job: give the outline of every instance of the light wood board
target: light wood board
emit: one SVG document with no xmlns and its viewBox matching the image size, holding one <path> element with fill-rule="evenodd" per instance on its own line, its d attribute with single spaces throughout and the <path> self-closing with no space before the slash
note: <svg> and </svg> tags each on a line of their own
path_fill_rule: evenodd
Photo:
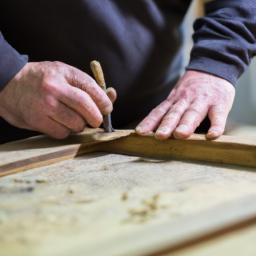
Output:
<svg viewBox="0 0 256 256">
<path fill-rule="evenodd" d="M 256 216 L 255 195 L 256 173 L 254 168 L 227 165 L 226 163 L 240 165 L 255 166 L 255 140 L 224 136 L 214 141 L 208 141 L 201 135 L 194 135 L 182 142 L 171 138 L 165 141 L 156 141 L 152 134 L 141 137 L 130 131 L 119 131 L 119 135 L 115 134 L 102 134 L 100 130 L 90 130 L 81 135 L 75 135 L 64 141 L 57 141 L 43 137 L 2 145 L 0 156 L 3 166 L 8 166 L 12 161 L 19 164 L 23 162 L 22 169 L 11 168 L 7 171 L 14 172 L 26 170 L 28 171 L 0 178 L 0 255 L 34 256 L 49 255 L 122 255 L 166 255 L 172 253 L 181 253 L 217 237 L 247 228 L 249 224 L 254 225 Z M 88 153 L 77 157 L 80 151 Z M 174 159 L 193 159 L 188 161 Z M 110 153 L 95 152 L 100 150 Z M 42 160 L 41 155 L 48 156 Z M 85 149 L 80 149 L 83 144 Z"/>
<path fill-rule="evenodd" d="M 130 155 L 168 159 L 172 159 L 176 158 L 224 163 L 245 166 L 256 167 L 256 139 L 227 136 L 223 136 L 216 140 L 206 140 L 204 135 L 198 135 L 194 134 L 189 138 L 185 140 L 177 140 L 172 138 L 162 141 L 156 140 L 153 134 L 148 134 L 144 136 L 137 136 L 133 130 L 121 130 L 114 133 L 105 133 L 100 129 L 88 129 L 83 133 L 71 136 L 67 139 L 61 141 L 52 139 L 46 136 L 40 136 L 3 145 L 0 146 L 0 177 L 19 172 L 69 159 L 82 154 L 99 151 L 103 151 Z"/>
<path fill-rule="evenodd" d="M 87 129 L 82 133 L 70 136 L 64 140 L 56 140 L 44 135 L 5 144 L 0 146 L 0 177 L 28 170 L 36 167 L 43 166 L 65 160 L 70 159 L 82 154 L 94 152 L 100 150 L 97 146 L 98 145 L 103 142 L 119 138 L 123 136 L 127 136 L 134 131 L 129 130 L 121 131 L 117 131 L 114 133 L 103 133 L 103 129 Z"/>
<path fill-rule="evenodd" d="M 231 164 L 245 166 L 256 167 L 256 139 L 252 138 L 245 138 L 233 136 L 222 136 L 215 140 L 206 140 L 205 136 L 194 134 L 189 138 L 185 140 L 177 140 L 172 138 L 162 141 L 157 140 L 154 138 L 154 134 L 149 134 L 145 136 L 139 136 L 133 133 L 128 136 L 117 140 L 101 144 L 101 150 L 109 152 L 148 157 L 152 157 L 166 159 L 186 159 Z"/>
<path fill-rule="evenodd" d="M 251 168 L 201 162 L 168 160 L 162 161 L 151 158 L 136 157 L 99 152 L 80 156 L 47 166 L 32 169 L 25 172 L 0 178 L 0 255 L 34 256 L 49 255 L 112 255 L 143 255 L 158 253 L 162 250 L 176 252 L 178 247 L 182 245 L 187 248 L 192 241 L 195 245 L 201 243 L 200 239 L 219 230 L 227 232 L 228 227 L 254 220 L 254 198 L 239 202 L 239 200 L 255 192 L 256 176 L 255 169 Z M 149 211 L 146 202 L 151 202 L 158 195 L 155 209 Z M 127 192 L 127 199 L 123 200 L 123 192 Z M 194 237 L 200 240 L 193 241 Z"/>
</svg>

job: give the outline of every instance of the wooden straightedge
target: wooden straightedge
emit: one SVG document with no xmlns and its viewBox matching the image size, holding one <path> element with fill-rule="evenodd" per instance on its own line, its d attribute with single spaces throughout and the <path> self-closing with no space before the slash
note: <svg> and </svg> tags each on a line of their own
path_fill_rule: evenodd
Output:
<svg viewBox="0 0 256 256">
<path fill-rule="evenodd" d="M 114 133 L 103 133 L 103 129 L 86 129 L 84 133 L 69 136 L 66 140 L 56 140 L 44 135 L 35 137 L 6 144 L 0 146 L 0 177 L 24 171 L 34 168 L 51 164 L 76 157 L 78 155 L 95 152 L 102 149 L 97 146 L 103 142 L 129 135 L 133 131 L 118 131 Z"/>
<path fill-rule="evenodd" d="M 223 136 L 216 140 L 206 140 L 204 135 L 199 135 L 193 134 L 189 139 L 183 140 L 177 140 L 172 138 L 162 141 L 156 140 L 153 133 L 145 136 L 138 136 L 133 130 L 125 130 L 107 134 L 100 129 L 87 129 L 84 133 L 73 135 L 66 139 L 61 141 L 52 139 L 46 136 L 40 136 L 28 139 L 6 144 L 0 146 L 0 177 L 38 167 L 58 162 L 75 157 L 75 156 L 96 151 L 100 151 L 145 157 L 150 157 L 164 159 L 183 159 L 205 161 L 253 167 L 256 167 L 256 139 L 250 139 L 228 136 Z"/>
<path fill-rule="evenodd" d="M 185 140 L 177 140 L 172 138 L 162 141 L 157 140 L 154 138 L 154 134 L 149 134 L 145 136 L 139 136 L 133 133 L 128 136 L 117 140 L 105 143 L 101 145 L 101 150 L 108 152 L 146 157 L 150 157 L 164 159 L 183 159 L 205 161 L 252 167 L 256 167 L 256 139 L 231 136 L 222 136 L 215 140 L 206 140 L 204 135 L 193 134 L 191 137 Z"/>
</svg>

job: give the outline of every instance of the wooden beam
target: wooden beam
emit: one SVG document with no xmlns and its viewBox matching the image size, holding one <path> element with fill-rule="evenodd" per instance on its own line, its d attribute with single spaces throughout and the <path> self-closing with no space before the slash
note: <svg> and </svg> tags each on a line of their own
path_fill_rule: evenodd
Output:
<svg viewBox="0 0 256 256">
<path fill-rule="evenodd" d="M 205 211 L 200 213 L 189 216 L 173 221 L 166 221 L 165 223 L 157 224 L 148 227 L 142 228 L 138 231 L 134 232 L 108 240 L 103 243 L 91 246 L 85 245 L 83 237 L 81 239 L 77 239 L 76 243 L 68 248 L 62 248 L 55 255 L 67 256 L 71 254 L 78 255 L 87 255 L 94 256 L 98 255 L 105 256 L 131 256 L 129 255 L 138 256 L 164 256 L 188 247 L 220 236 L 234 231 L 242 229 L 251 225 L 256 225 L 256 194 L 245 197 Z"/>
<path fill-rule="evenodd" d="M 51 164 L 76 157 L 78 155 L 95 152 L 101 150 L 98 146 L 102 143 L 108 141 L 120 138 L 120 137 L 127 136 L 133 131 L 125 130 L 127 131 L 117 131 L 113 133 L 103 133 L 103 129 L 88 129 L 84 132 L 76 135 L 69 136 L 66 140 L 56 140 L 44 135 L 6 144 L 0 145 L 0 177 L 28 170 L 34 168 Z"/>
<path fill-rule="evenodd" d="M 205 136 L 194 134 L 189 138 L 185 140 L 177 140 L 172 138 L 162 141 L 156 140 L 153 133 L 146 136 L 139 136 L 133 133 L 129 136 L 115 141 L 105 143 L 101 145 L 101 149 L 107 152 L 146 157 L 150 157 L 164 159 L 183 159 L 205 161 L 220 163 L 239 165 L 243 166 L 256 167 L 256 139 L 248 138 L 241 138 L 233 136 L 222 136 L 216 140 L 206 140 Z"/>
<path fill-rule="evenodd" d="M 256 167 L 256 139 L 227 136 L 223 136 L 216 140 L 206 140 L 204 135 L 192 135 L 188 140 L 176 140 L 172 138 L 162 141 L 156 140 L 153 133 L 145 136 L 137 136 L 133 130 L 118 131 L 114 133 L 105 133 L 100 129 L 88 129 L 83 133 L 71 136 L 65 140 L 60 141 L 52 139 L 46 136 L 41 136 L 6 144 L 0 146 L 0 177 L 11 174 L 46 165 L 73 158 L 78 155 L 98 151 L 106 151 L 106 152 L 164 159 L 183 159 L 205 161 L 253 167 Z"/>
</svg>

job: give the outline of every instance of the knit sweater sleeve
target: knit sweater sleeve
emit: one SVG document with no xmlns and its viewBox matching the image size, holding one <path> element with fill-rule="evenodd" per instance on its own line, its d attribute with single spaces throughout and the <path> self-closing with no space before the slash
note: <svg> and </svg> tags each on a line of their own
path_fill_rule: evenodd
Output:
<svg viewBox="0 0 256 256">
<path fill-rule="evenodd" d="M 206 4 L 206 16 L 197 20 L 194 24 L 194 28 L 195 32 L 193 36 L 194 44 L 191 54 L 190 62 L 186 70 L 197 70 L 215 75 L 225 79 L 235 85 L 237 80 L 246 70 L 251 61 L 252 57 L 256 55 L 256 0 L 216 0 Z"/>
<path fill-rule="evenodd" d="M 1 32 L 0 33 L 0 92 L 9 82 L 23 67 L 27 62 L 29 58 L 25 55 L 20 55 L 15 49 L 10 46 L 4 38 Z"/>
</svg>

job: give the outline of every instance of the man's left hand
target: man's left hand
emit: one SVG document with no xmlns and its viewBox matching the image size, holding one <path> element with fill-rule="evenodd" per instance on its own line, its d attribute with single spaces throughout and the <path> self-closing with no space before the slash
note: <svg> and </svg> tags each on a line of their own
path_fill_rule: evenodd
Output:
<svg viewBox="0 0 256 256">
<path fill-rule="evenodd" d="M 155 137 L 160 140 L 168 139 L 173 134 L 176 139 L 186 139 L 192 134 L 202 121 L 208 114 L 211 122 L 211 127 L 206 135 L 207 139 L 215 139 L 222 135 L 224 131 L 227 118 L 233 104 L 235 93 L 235 89 L 233 85 L 226 80 L 216 76 L 197 71 L 187 71 L 174 88 L 169 95 L 167 99 L 154 109 L 150 113 L 136 128 L 136 132 L 140 135 L 156 130 Z"/>
</svg>

